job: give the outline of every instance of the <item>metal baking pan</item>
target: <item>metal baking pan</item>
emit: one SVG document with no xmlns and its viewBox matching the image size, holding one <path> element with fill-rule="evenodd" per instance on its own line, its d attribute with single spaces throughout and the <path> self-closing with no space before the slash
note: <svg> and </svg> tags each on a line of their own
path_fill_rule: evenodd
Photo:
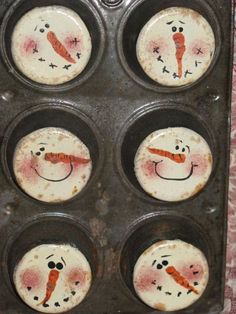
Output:
<svg viewBox="0 0 236 314">
<path fill-rule="evenodd" d="M 0 314 L 29 314 L 38 312 L 22 301 L 14 285 L 14 272 L 18 263 L 27 252 L 38 245 L 48 244 L 66 244 L 74 246 L 85 255 L 91 267 L 92 283 L 88 293 L 82 302 L 68 311 L 68 313 L 92 314 L 123 313 L 165 313 L 165 307 L 157 311 L 144 303 L 138 296 L 133 283 L 134 266 L 140 255 L 152 245 L 159 241 L 180 239 L 196 247 L 206 256 L 209 267 L 209 281 L 203 294 L 194 304 L 174 313 L 219 314 L 223 308 L 225 280 L 227 207 L 229 154 L 232 49 L 233 39 L 233 1 L 196 0 L 192 1 L 180 0 L 66 0 L 2 0 L 0 4 L 1 32 L 0 93 L 0 111 L 1 115 L 0 132 L 1 141 L 0 204 Z M 45 6 L 63 6 L 76 12 L 84 22 L 91 36 L 91 56 L 82 73 L 61 84 L 47 84 L 36 82 L 23 73 L 16 64 L 12 51 L 12 36 L 17 22 L 30 10 Z M 141 66 L 136 54 L 137 39 L 142 28 L 155 14 L 170 7 L 190 9 L 197 12 L 207 20 L 213 31 L 215 42 L 215 49 L 209 66 L 199 78 L 183 85 L 167 86 L 150 78 Z M 18 142 L 26 135 L 39 129 L 48 127 L 63 128 L 78 136 L 89 149 L 92 166 L 90 177 L 84 189 L 73 197 L 55 202 L 47 202 L 30 196 L 20 185 L 14 170 L 14 153 Z M 134 167 L 135 155 L 141 143 L 148 135 L 157 130 L 177 127 L 191 129 L 205 139 L 212 153 L 212 170 L 207 183 L 185 199 L 177 201 L 166 201 L 152 196 L 142 188 L 137 178 Z M 189 70 L 184 76 L 195 71 Z"/>
</svg>

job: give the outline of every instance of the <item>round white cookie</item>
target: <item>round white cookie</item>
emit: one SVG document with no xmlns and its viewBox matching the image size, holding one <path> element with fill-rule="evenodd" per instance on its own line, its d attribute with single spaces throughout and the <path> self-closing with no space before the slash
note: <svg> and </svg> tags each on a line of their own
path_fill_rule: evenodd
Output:
<svg viewBox="0 0 236 314">
<path fill-rule="evenodd" d="M 197 12 L 187 8 L 181 7 L 170 7 L 159 12 L 155 15 L 145 24 L 140 33 L 137 41 L 136 50 L 138 60 L 145 73 L 152 79 L 162 85 L 167 86 L 180 86 L 189 84 L 198 80 L 208 69 L 214 56 L 215 48 L 215 38 L 211 27 L 204 17 Z"/>
<path fill-rule="evenodd" d="M 16 267 L 14 273 L 14 283 L 17 291 L 22 300 L 29 306 L 37 311 L 45 313 L 61 313 L 69 310 L 81 303 L 87 294 L 90 288 L 92 275 L 90 266 L 86 258 L 78 249 L 68 245 L 43 244 L 34 248 L 25 254 Z"/>
<path fill-rule="evenodd" d="M 133 275 L 133 282 L 136 293 L 144 303 L 155 309 L 162 311 L 175 311 L 183 309 L 191 305 L 201 297 L 207 285 L 209 277 L 209 272 L 207 260 L 201 251 L 192 245 L 180 240 L 169 240 L 167 241 L 161 241 L 154 244 L 145 251 L 138 259 L 135 265 Z"/>
<path fill-rule="evenodd" d="M 31 10 L 21 17 L 14 28 L 11 40 L 11 47 L 13 60 L 20 71 L 27 77 L 36 82 L 51 85 L 58 85 L 72 80 L 82 72 L 90 59 L 92 47 L 91 38 L 88 29 L 78 14 L 66 7 L 56 6 L 38 7 Z"/>
<path fill-rule="evenodd" d="M 62 202 L 73 197 L 81 191 L 87 183 L 90 177 L 92 169 L 92 163 L 89 151 L 85 144 L 77 137 L 65 129 L 59 128 L 47 127 L 35 131 L 22 138 L 18 143 L 15 149 L 13 161 L 13 166 L 16 179 L 20 187 L 28 194 L 32 197 L 41 201 L 48 202 Z"/>
<path fill-rule="evenodd" d="M 146 137 L 139 147 L 136 154 L 134 163 L 136 176 L 140 184 L 145 191 L 153 197 L 165 201 L 180 201 L 189 198 L 199 192 L 205 185 L 208 180 L 212 170 L 212 153 L 206 141 L 197 133 L 189 129 L 180 127 L 157 130 Z"/>
</svg>

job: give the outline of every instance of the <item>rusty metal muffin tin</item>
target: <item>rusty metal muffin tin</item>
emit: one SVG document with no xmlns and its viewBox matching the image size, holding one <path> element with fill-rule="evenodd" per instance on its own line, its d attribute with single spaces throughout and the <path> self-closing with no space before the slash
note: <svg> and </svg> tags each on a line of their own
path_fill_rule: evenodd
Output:
<svg viewBox="0 0 236 314">
<path fill-rule="evenodd" d="M 84 0 L 5 1 L 1 1 L 0 10 L 2 25 L 1 32 L 0 95 L 2 156 L 0 178 L 1 191 L 0 196 L 0 313 L 13 314 L 37 313 L 23 303 L 15 291 L 12 278 L 14 267 L 24 254 L 33 247 L 44 243 L 73 244 L 89 259 L 93 274 L 92 287 L 84 301 L 68 313 L 94 314 L 117 313 L 157 313 L 138 299 L 132 284 L 132 269 L 139 255 L 152 244 L 160 240 L 180 239 L 199 247 L 207 258 L 210 268 L 210 279 L 206 290 L 199 300 L 181 313 L 211 314 L 220 312 L 223 306 L 226 238 L 230 113 L 233 18 L 233 6 L 231 1 L 197 0 L 193 2 L 178 0 L 153 1 L 149 0 L 128 1 Z M 92 56 L 86 69 L 79 77 L 68 83 L 53 87 L 35 83 L 26 78 L 15 68 L 10 51 L 11 33 L 16 22 L 25 12 L 34 7 L 54 4 L 67 6 L 80 14 L 91 33 L 93 45 Z M 190 86 L 172 88 L 160 86 L 149 79 L 138 64 L 135 52 L 135 42 L 139 32 L 148 19 L 159 11 L 170 6 L 185 6 L 200 12 L 212 26 L 216 39 L 216 50 L 213 62 L 204 76 Z M 72 199 L 63 203 L 49 204 L 32 199 L 21 190 L 16 182 L 12 168 L 14 146 L 25 135 L 39 128 L 49 126 L 62 127 L 79 136 L 89 148 L 94 167 L 90 180 L 84 190 Z M 199 133 L 208 143 L 213 153 L 213 170 L 207 185 L 195 196 L 184 201 L 170 203 L 154 199 L 143 191 L 135 178 L 133 160 L 138 146 L 146 136 L 157 129 L 176 126 L 189 128 Z"/>
</svg>

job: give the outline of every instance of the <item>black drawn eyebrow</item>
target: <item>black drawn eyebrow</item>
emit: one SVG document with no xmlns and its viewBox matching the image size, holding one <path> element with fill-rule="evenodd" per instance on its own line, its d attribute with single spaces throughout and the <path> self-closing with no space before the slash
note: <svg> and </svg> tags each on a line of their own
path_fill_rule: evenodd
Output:
<svg viewBox="0 0 236 314">
<path fill-rule="evenodd" d="M 187 144 L 186 146 L 188 149 L 190 154 L 190 148 Z"/>
<path fill-rule="evenodd" d="M 182 24 L 184 24 L 186 23 L 182 21 L 178 21 Z"/>
<path fill-rule="evenodd" d="M 171 25 L 174 21 L 173 20 L 171 21 L 166 23 L 166 24 Z"/>
<path fill-rule="evenodd" d="M 53 254 L 49 256 L 45 259 L 48 259 L 53 256 L 55 255 Z"/>
<path fill-rule="evenodd" d="M 40 143 L 37 145 L 47 145 L 47 143 Z"/>
<path fill-rule="evenodd" d="M 64 259 L 63 258 L 62 256 L 61 259 L 65 265 L 66 267 L 66 263 Z"/>
<path fill-rule="evenodd" d="M 36 31 L 38 26 L 36 26 L 34 30 L 35 31 Z"/>
<path fill-rule="evenodd" d="M 166 257 L 170 257 L 172 255 L 165 255 L 161 256 L 162 258 Z"/>
<path fill-rule="evenodd" d="M 176 140 L 181 141 L 179 142 L 183 143 L 183 141 L 179 139 Z"/>
</svg>

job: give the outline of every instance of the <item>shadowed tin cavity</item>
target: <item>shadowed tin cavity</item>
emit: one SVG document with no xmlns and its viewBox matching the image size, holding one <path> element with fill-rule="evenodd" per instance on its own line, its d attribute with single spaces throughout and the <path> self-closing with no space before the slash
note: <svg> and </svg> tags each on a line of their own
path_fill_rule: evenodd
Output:
<svg viewBox="0 0 236 314">
<path fill-rule="evenodd" d="M 165 201 L 180 201 L 191 197 L 203 189 L 208 180 L 212 170 L 212 153 L 206 141 L 198 133 L 186 128 L 176 127 L 174 128 L 168 128 L 154 131 L 146 137 L 140 145 L 136 153 L 134 161 L 135 172 L 137 179 L 144 190 L 153 197 Z"/>
<path fill-rule="evenodd" d="M 50 3 L 47 0 L 41 1 L 18 0 L 14 7 L 13 11 L 11 7 L 5 16 L 2 26 L 1 33 L 2 46 L 1 47 L 4 60 L 12 73 L 22 82 L 31 87 L 45 91 L 63 91 L 78 85 L 82 83 L 92 75 L 100 62 L 103 52 L 105 39 L 103 22 L 98 12 L 92 4 L 84 1 L 72 1 L 74 0 L 62 1 L 56 0 Z"/>
<path fill-rule="evenodd" d="M 221 33 L 218 21 L 211 7 L 204 1 L 191 2 L 183 0 L 180 4 L 178 0 L 162 0 L 158 1 L 152 0 L 140 0 L 132 3 L 123 16 L 118 30 L 117 45 L 119 54 L 122 64 L 129 75 L 138 83 L 147 88 L 155 91 L 170 92 L 187 88 L 203 79 L 213 68 L 216 61 L 219 55 L 221 42 Z"/>
<path fill-rule="evenodd" d="M 17 182 L 22 189 L 33 198 L 46 202 L 62 202 L 71 198 L 78 194 L 86 185 L 90 177 L 92 170 L 92 163 L 89 151 L 87 147 L 80 139 L 70 132 L 61 128 L 46 127 L 35 131 L 23 137 L 17 144 L 14 152 L 13 163 L 14 172 Z"/>
<path fill-rule="evenodd" d="M 94 126 L 93 122 L 82 113 L 75 110 L 68 106 L 64 106 L 60 104 L 59 106 L 41 105 L 35 107 L 22 113 L 12 122 L 7 131 L 6 139 L 3 144 L 2 154 L 4 163 L 4 169 L 7 177 L 12 178 L 11 183 L 26 194 L 39 201 L 50 203 L 62 203 L 84 193 L 89 185 L 98 169 L 102 157 L 101 148 L 98 131 Z"/>
</svg>

